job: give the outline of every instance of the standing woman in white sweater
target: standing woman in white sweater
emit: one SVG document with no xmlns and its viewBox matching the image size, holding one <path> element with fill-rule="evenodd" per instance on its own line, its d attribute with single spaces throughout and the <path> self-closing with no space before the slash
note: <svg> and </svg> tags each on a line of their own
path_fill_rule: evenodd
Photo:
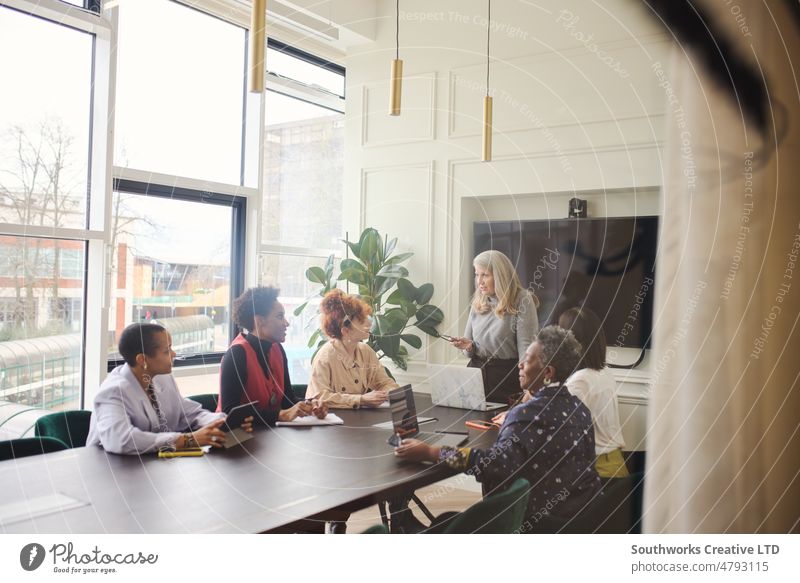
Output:
<svg viewBox="0 0 800 583">
<path fill-rule="evenodd" d="M 487 402 L 511 403 L 520 392 L 517 366 L 525 357 L 525 353 L 539 330 L 537 309 L 539 302 L 535 295 L 523 287 L 513 265 L 507 256 L 498 251 L 490 250 L 479 254 L 473 261 L 475 272 L 475 291 L 464 336 L 452 338 L 451 343 L 471 358 L 468 367 L 482 368 Z"/>
<path fill-rule="evenodd" d="M 625 445 L 622 435 L 616 396 L 616 381 L 612 373 L 606 366 L 606 341 L 601 322 L 597 315 L 589 309 L 576 307 L 563 312 L 557 321 L 563 329 L 571 330 L 583 348 L 581 360 L 576 370 L 565 382 L 570 393 L 580 398 L 592 414 L 595 431 L 596 467 L 598 475 L 602 478 L 624 477 L 629 475 L 622 452 Z"/>
</svg>

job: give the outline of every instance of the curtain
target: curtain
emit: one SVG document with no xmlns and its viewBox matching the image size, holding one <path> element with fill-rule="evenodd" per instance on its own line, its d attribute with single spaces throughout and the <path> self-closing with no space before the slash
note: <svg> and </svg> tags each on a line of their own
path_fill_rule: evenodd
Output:
<svg viewBox="0 0 800 583">
<path fill-rule="evenodd" d="M 761 131 L 734 94 L 712 78 L 707 62 L 689 42 L 676 42 L 671 63 L 654 64 L 653 70 L 665 94 L 668 129 L 663 155 L 663 192 L 655 304 L 655 334 L 651 361 L 653 376 L 649 406 L 643 528 L 645 533 L 732 533 L 793 532 L 800 530 L 800 347 L 800 173 L 800 25 L 788 2 L 694 2 L 706 12 L 722 51 L 725 46 L 755 71 L 768 90 L 768 129 Z"/>
</svg>

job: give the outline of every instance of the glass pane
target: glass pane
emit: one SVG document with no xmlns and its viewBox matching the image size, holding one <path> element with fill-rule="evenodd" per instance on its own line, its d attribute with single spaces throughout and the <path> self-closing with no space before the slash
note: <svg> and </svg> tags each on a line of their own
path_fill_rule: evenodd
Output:
<svg viewBox="0 0 800 583">
<path fill-rule="evenodd" d="M 327 249 L 338 249 L 342 225 L 343 164 L 344 154 L 344 115 L 306 102 L 268 91 L 266 95 L 266 118 L 264 185 L 263 239 L 265 243 Z"/>
<path fill-rule="evenodd" d="M 245 76 L 245 30 L 182 5 L 164 0 L 138 0 L 120 3 L 116 113 L 115 165 L 238 185 L 241 181 Z"/>
<path fill-rule="evenodd" d="M 80 241 L 65 241 L 30 237 L 0 236 L 0 401 L 8 401 L 36 407 L 58 410 L 80 407 L 82 327 L 83 320 L 85 243 Z"/>
<path fill-rule="evenodd" d="M 0 93 L 0 222 L 53 227 L 86 228 L 86 219 L 91 112 L 92 35 L 0 6 L 0 75 L 4 88 Z"/>
<path fill-rule="evenodd" d="M 283 53 L 276 49 L 268 48 L 266 56 L 266 65 L 267 71 L 284 77 L 290 78 L 310 86 L 315 86 L 340 96 L 344 96 L 345 84 L 345 78 L 342 74 L 328 70 L 320 66 L 291 55 Z"/>
<path fill-rule="evenodd" d="M 232 209 L 223 206 L 115 192 L 112 211 L 113 275 L 112 303 L 109 318 L 111 355 L 117 355 L 116 340 L 124 327 L 133 322 L 157 321 L 168 329 L 173 337 L 173 347 L 179 356 L 227 349 L 229 341 L 230 270 L 232 227 Z"/>
<path fill-rule="evenodd" d="M 306 280 L 305 273 L 308 268 L 314 266 L 324 267 L 327 257 L 318 257 L 296 256 L 273 254 L 262 254 L 261 259 L 260 283 L 281 288 L 280 300 L 284 305 L 291 325 L 287 332 L 286 340 L 283 345 L 289 361 L 290 375 L 293 384 L 307 384 L 311 365 L 311 360 L 315 347 L 309 348 L 307 344 L 314 330 L 318 327 L 317 310 L 321 298 L 317 296 L 313 297 L 305 309 L 299 316 L 294 316 L 293 311 L 319 289 L 320 285 Z M 338 258 L 334 266 L 334 274 L 338 273 Z"/>
</svg>

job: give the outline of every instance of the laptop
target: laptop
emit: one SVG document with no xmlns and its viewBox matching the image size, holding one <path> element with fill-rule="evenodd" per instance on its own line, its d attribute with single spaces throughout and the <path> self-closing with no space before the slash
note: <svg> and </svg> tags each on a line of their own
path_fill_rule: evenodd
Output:
<svg viewBox="0 0 800 583">
<path fill-rule="evenodd" d="M 483 378 L 481 369 L 452 365 L 437 365 L 429 364 L 427 368 L 429 383 L 431 387 L 431 397 L 433 405 L 480 411 L 490 411 L 506 407 L 508 405 L 501 403 L 486 402 Z"/>
<path fill-rule="evenodd" d="M 468 435 L 464 433 L 420 432 L 418 419 L 411 385 L 409 384 L 389 391 L 389 399 L 394 433 L 388 442 L 396 448 L 399 444 L 399 440 L 409 438 L 418 439 L 425 442 L 429 445 L 457 447 L 466 442 Z"/>
</svg>

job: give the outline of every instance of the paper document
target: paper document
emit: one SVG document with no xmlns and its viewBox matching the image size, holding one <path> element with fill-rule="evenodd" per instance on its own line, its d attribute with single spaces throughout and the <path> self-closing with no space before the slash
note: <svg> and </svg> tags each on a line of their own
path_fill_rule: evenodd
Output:
<svg viewBox="0 0 800 583">
<path fill-rule="evenodd" d="M 324 419 L 320 419 L 315 416 L 311 415 L 296 418 L 290 422 L 277 422 L 275 426 L 301 427 L 323 425 L 343 425 L 344 423 L 343 419 L 332 413 L 329 413 Z"/>
</svg>

